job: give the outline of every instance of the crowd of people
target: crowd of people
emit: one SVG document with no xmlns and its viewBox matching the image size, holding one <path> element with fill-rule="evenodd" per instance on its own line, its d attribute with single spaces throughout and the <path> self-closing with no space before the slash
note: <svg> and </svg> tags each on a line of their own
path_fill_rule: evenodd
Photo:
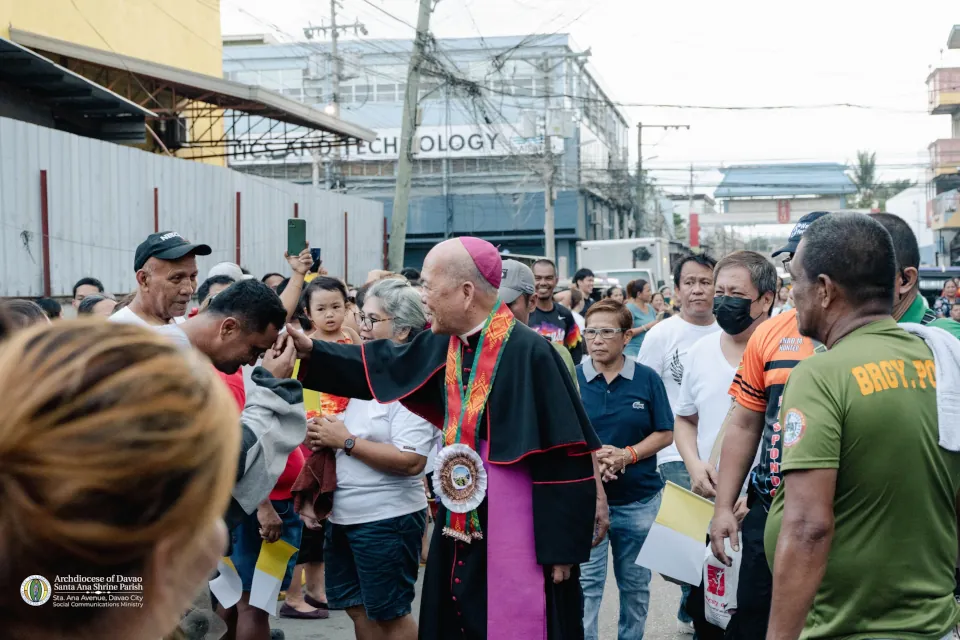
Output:
<svg viewBox="0 0 960 640">
<path fill-rule="evenodd" d="M 504 260 L 489 242 L 464 236 L 434 246 L 420 271 L 372 272 L 362 286 L 328 274 L 309 250 L 286 256 L 287 273 L 250 274 L 234 263 L 220 263 L 200 278 L 196 259 L 213 251 L 172 231 L 152 234 L 134 252 L 135 291 L 117 300 L 96 277 L 82 277 L 73 288 L 71 320 L 54 300 L 11 299 L 0 303 L 0 392 L 10 400 L 0 424 L 0 583 L 10 594 L 29 575 L 137 576 L 145 585 L 139 609 L 45 608 L 2 598 L 0 616 L 8 637 L 57 639 L 195 637 L 265 640 L 278 635 L 270 616 L 322 621 L 334 610 L 347 611 L 358 640 L 595 639 L 611 554 L 619 597 L 619 640 L 644 637 L 652 572 L 635 562 L 659 513 L 664 485 L 669 481 L 715 503 L 704 544 L 725 565 L 738 553 L 736 609 L 725 629 L 707 621 L 704 584 L 681 584 L 677 629 L 701 639 L 949 638 L 960 621 L 956 590 L 960 480 L 960 312 L 956 282 L 948 282 L 932 309 L 918 292 L 919 249 L 910 227 L 894 215 L 819 212 L 805 216 L 778 253 L 791 282 L 782 282 L 770 257 L 739 250 L 717 260 L 700 253 L 677 260 L 668 284 L 636 280 L 594 296 L 594 275 L 584 268 L 561 290 L 555 263 Z M 265 544 L 294 549 L 281 571 L 277 608 L 262 605 L 254 585 Z M 228 570 L 235 571 L 240 593 L 234 602 L 218 602 L 207 582 Z M 413 616 L 415 587 L 425 564 L 420 614 Z"/>
</svg>

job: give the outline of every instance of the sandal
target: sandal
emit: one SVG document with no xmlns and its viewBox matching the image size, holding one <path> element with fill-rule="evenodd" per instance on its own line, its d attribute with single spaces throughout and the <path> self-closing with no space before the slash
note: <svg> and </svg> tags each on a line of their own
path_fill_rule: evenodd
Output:
<svg viewBox="0 0 960 640">
<path fill-rule="evenodd" d="M 315 619 L 327 619 L 329 616 L 329 611 L 326 609 L 322 609 L 318 608 L 311 612 L 306 612 L 300 611 L 285 603 L 281 607 L 279 613 L 279 617 L 283 618 L 292 619 L 312 620 Z"/>
</svg>

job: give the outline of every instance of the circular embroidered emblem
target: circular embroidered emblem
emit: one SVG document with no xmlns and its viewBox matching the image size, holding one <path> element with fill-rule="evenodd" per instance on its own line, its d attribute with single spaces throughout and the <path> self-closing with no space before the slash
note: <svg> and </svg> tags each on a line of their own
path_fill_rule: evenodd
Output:
<svg viewBox="0 0 960 640">
<path fill-rule="evenodd" d="M 434 492 L 448 510 L 455 513 L 466 513 L 478 507 L 485 496 L 487 481 L 486 472 L 479 454 L 468 446 L 459 443 L 445 447 L 439 452 L 435 461 L 433 480 Z"/>
<path fill-rule="evenodd" d="M 796 409 L 791 409 L 785 414 L 783 428 L 785 446 L 790 447 L 797 443 L 802 437 L 805 431 L 805 417 L 802 412 Z"/>
</svg>

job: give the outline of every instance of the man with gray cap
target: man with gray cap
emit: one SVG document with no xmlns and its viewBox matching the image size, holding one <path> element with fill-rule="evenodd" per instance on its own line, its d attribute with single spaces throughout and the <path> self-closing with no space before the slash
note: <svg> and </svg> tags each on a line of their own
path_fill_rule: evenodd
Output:
<svg viewBox="0 0 960 640">
<path fill-rule="evenodd" d="M 137 324 L 144 326 L 161 326 L 183 321 L 189 303 L 197 287 L 198 270 L 196 256 L 209 256 L 212 251 L 208 245 L 190 243 L 174 230 L 151 234 L 135 251 L 134 267 L 138 286 L 134 300 L 127 306 L 109 318 L 114 322 Z"/>
<path fill-rule="evenodd" d="M 503 261 L 501 285 L 499 291 L 500 298 L 505 302 L 518 321 L 529 326 L 530 315 L 536 307 L 535 284 L 533 273 L 529 267 L 515 260 L 510 259 Z M 550 341 L 564 362 L 572 380 L 576 383 L 575 365 L 568 349 L 561 344 Z"/>
</svg>

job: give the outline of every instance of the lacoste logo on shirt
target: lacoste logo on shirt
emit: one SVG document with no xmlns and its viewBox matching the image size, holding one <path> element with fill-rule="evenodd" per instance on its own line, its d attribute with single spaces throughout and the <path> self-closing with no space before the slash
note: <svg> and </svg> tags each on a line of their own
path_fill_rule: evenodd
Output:
<svg viewBox="0 0 960 640">
<path fill-rule="evenodd" d="M 644 409 L 644 403 L 638 401 L 633 403 L 632 407 L 636 410 L 640 410 Z"/>
</svg>

